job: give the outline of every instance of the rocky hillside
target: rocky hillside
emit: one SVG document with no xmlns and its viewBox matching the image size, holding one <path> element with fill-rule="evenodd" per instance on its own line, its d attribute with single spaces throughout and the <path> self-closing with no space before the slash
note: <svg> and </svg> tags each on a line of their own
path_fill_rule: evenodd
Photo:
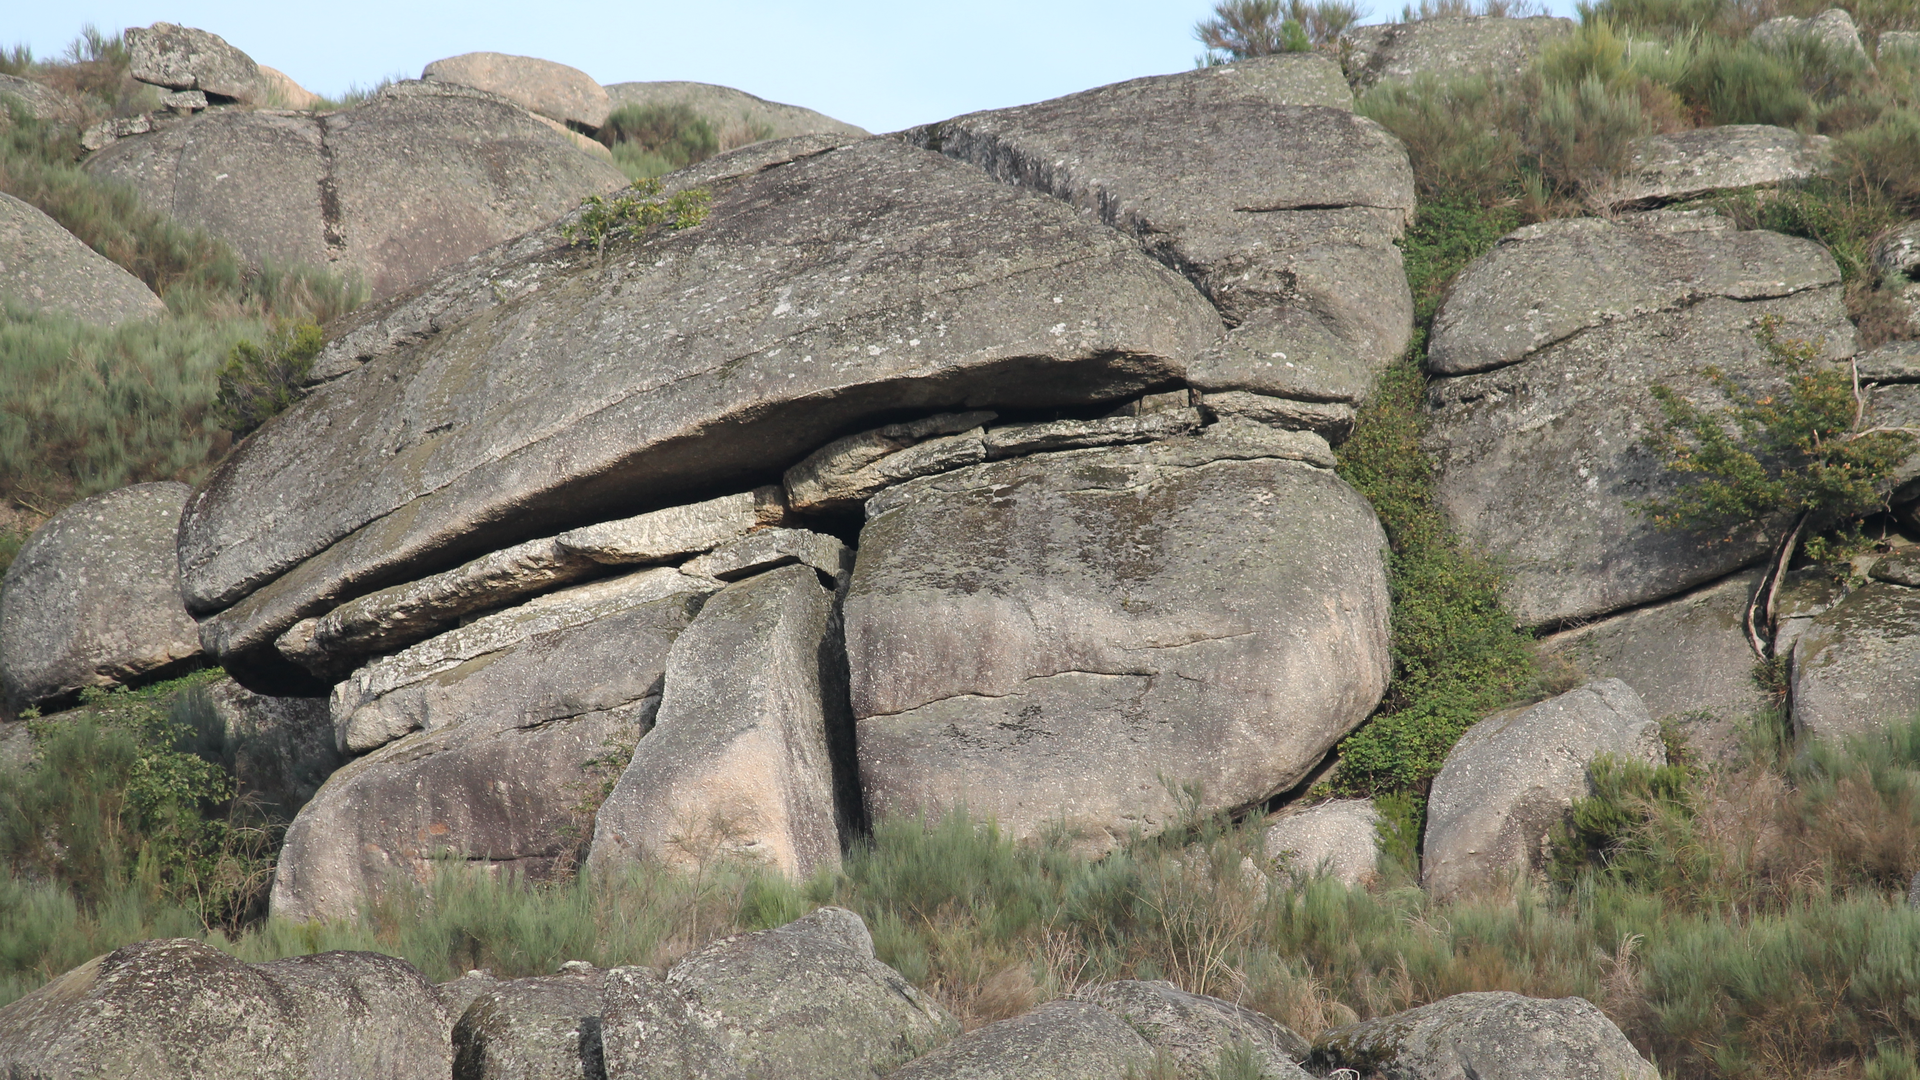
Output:
<svg viewBox="0 0 1920 1080">
<path fill-rule="evenodd" d="M 1920 871 L 1920 423 L 1920 197 L 1892 167 L 1920 78 L 1913 31 L 1840 11 L 1672 28 L 1626 5 L 1569 20 L 1435 15 L 1284 48 L 883 135 L 698 83 L 601 85 L 571 67 L 494 53 L 452 57 L 349 103 L 320 101 L 207 32 L 160 23 L 98 48 L 92 98 L 61 89 L 82 65 L 29 67 L 6 85 L 18 158 L 229 261 L 234 299 L 218 308 L 90 238 L 53 181 L 1 200 L 0 281 L 16 343 L 246 317 L 200 407 L 224 436 L 198 460 L 54 506 L 11 563 L 0 598 L 2 912 L 40 905 L 0 1014 L 0 1062 L 26 1076 L 877 1077 L 1910 1075 L 1920 1024 L 1910 1007 Z M 1734 60 L 1826 74 L 1802 113 L 1761 124 L 1723 99 Z M 281 279 L 347 283 L 337 309 L 263 289 Z M 643 153 L 685 166 L 634 181 Z"/>
</svg>

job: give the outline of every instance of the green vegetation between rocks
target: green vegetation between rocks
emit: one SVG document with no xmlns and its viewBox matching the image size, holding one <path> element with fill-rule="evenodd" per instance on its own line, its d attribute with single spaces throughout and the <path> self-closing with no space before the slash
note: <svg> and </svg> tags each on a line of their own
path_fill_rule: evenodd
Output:
<svg viewBox="0 0 1920 1080">
<path fill-rule="evenodd" d="M 583 200 L 578 218 L 560 227 L 561 236 L 570 245 L 591 247 L 597 256 L 603 256 L 607 241 L 623 236 L 637 237 L 653 227 L 662 225 L 675 230 L 694 227 L 706 218 L 711 194 L 704 188 L 685 189 L 665 196 L 659 179 L 638 179 L 625 191 L 611 197 L 592 195 Z"/>
</svg>

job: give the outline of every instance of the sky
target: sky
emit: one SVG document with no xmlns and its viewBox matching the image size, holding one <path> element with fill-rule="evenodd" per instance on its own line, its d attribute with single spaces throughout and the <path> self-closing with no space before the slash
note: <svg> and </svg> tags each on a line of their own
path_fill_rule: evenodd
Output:
<svg viewBox="0 0 1920 1080">
<path fill-rule="evenodd" d="M 212 30 L 261 63 L 284 71 L 308 89 L 331 97 L 389 76 L 416 78 L 427 62 L 472 51 L 492 51 L 539 57 L 579 67 L 603 84 L 642 80 L 690 80 L 731 86 L 768 99 L 811 108 L 879 133 L 975 111 L 1038 101 L 1121 80 L 1188 69 L 1200 51 L 1192 26 L 1211 12 L 1212 0 L 974 0 L 936 5 L 913 0 L 818 0 L 808 3 L 743 0 L 628 0 L 624 3 L 376 0 L 327 0 L 318 4 L 223 0 L 84 0 L 74 5 L 13 0 L 0 24 L 0 45 L 27 44 L 39 58 L 58 57 L 88 22 L 106 31 L 166 21 Z M 1390 18 L 1400 6 L 1376 0 L 1371 22 Z M 1572 0 L 1552 0 L 1556 14 L 1570 14 Z"/>
</svg>

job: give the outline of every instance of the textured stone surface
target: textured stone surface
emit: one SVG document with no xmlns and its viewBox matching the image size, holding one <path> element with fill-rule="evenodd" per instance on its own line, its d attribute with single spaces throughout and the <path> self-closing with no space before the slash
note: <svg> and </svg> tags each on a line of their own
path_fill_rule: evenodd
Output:
<svg viewBox="0 0 1920 1080">
<path fill-rule="evenodd" d="M 540 532 L 772 476 L 837 434 L 901 408 L 992 407 L 1003 397 L 1034 409 L 1123 398 L 1178 376 L 1182 360 L 1218 333 L 1218 317 L 1187 283 L 1140 254 L 1131 241 L 1049 200 L 996 183 L 978 170 L 889 140 L 871 140 L 756 173 L 717 195 L 703 225 L 620 246 L 606 259 L 553 270 L 543 286 L 408 351 L 390 353 L 328 383 L 250 437 L 195 496 L 182 527 L 182 570 L 190 606 L 213 617 L 204 634 L 225 660 L 243 664 L 298 619 L 375 588 L 441 569 Z"/>
<path fill-rule="evenodd" d="M 166 313 L 165 305 L 142 281 L 84 244 L 38 208 L 0 192 L 0 296 L 32 310 L 61 315 L 98 326 L 113 326 L 132 319 L 156 317 Z"/>
<path fill-rule="evenodd" d="M 146 203 L 226 240 L 252 261 L 307 262 L 361 275 L 377 297 L 395 294 L 476 252 L 553 220 L 577 206 L 583 197 L 623 187 L 627 179 L 610 163 L 579 153 L 568 140 L 505 99 L 460 86 L 414 82 L 391 85 L 360 107 L 324 115 L 213 110 L 140 139 L 123 139 L 88 160 L 89 172 L 133 185 Z"/>
<path fill-rule="evenodd" d="M 1876 267 L 1884 273 L 1897 273 L 1920 279 L 1920 221 L 1909 221 L 1891 229 L 1876 238 L 1871 249 L 1871 256 Z"/>
<path fill-rule="evenodd" d="M 206 694 L 221 724 L 234 760 L 234 770 L 241 794 L 258 797 L 280 812 L 291 816 L 306 804 L 345 759 L 338 749 L 326 697 L 272 697 L 255 694 L 227 678 L 207 686 Z"/>
<path fill-rule="evenodd" d="M 1898 383 L 1920 383 L 1920 341 L 1891 341 L 1856 356 L 1854 362 L 1862 382 Z"/>
<path fill-rule="evenodd" d="M 1348 78 L 1358 88 L 1367 88 L 1384 81 L 1408 81 L 1425 74 L 1444 80 L 1466 76 L 1486 76 L 1498 80 L 1512 79 L 1525 71 L 1548 42 L 1572 32 L 1574 23 L 1566 18 L 1537 16 L 1525 18 L 1487 17 L 1448 17 L 1354 27 L 1343 36 L 1348 46 L 1344 61 Z"/>
<path fill-rule="evenodd" d="M 1618 678 L 1636 689 L 1654 719 L 1677 718 L 1690 747 L 1708 761 L 1726 759 L 1739 748 L 1738 730 L 1749 718 L 1773 703 L 1753 679 L 1754 656 L 1743 631 L 1744 612 L 1759 573 L 1746 572 L 1715 582 L 1666 602 L 1641 608 L 1542 638 L 1538 647 L 1543 655 L 1565 659 L 1587 678 Z"/>
<path fill-rule="evenodd" d="M 1395 240 L 1412 217 L 1413 182 L 1403 147 L 1377 124 L 1325 100 L 1300 80 L 1263 78 L 1269 72 L 1331 67 L 1319 56 L 1269 58 L 1116 84 L 1041 103 L 964 116 L 904 133 L 910 140 L 980 166 L 1004 181 L 1048 193 L 1138 239 L 1147 252 L 1186 275 L 1209 296 L 1234 329 L 1192 363 L 1188 382 L 1205 390 L 1241 389 L 1312 400 L 1359 400 L 1370 390 L 1375 375 L 1403 351 L 1411 330 L 1411 304 Z"/>
<path fill-rule="evenodd" d="M 657 721 L 597 813 L 588 864 L 600 873 L 641 858 L 688 867 L 726 856 L 756 858 L 796 879 L 839 864 L 843 832 L 851 825 L 841 808 L 850 794 L 834 774 L 833 753 L 848 753 L 844 661 L 830 632 L 834 596 L 811 567 L 791 565 L 732 585 L 710 598 L 667 657 Z"/>
<path fill-rule="evenodd" d="M 664 601 L 677 626 L 698 610 L 700 598 L 718 588 L 718 583 L 662 568 L 561 590 L 484 617 L 361 668 L 333 689 L 331 712 L 342 749 L 362 753 L 413 730 L 435 730 L 464 722 L 470 716 L 526 708 L 551 716 L 611 707 L 653 693 L 656 676 L 639 667 L 617 679 L 596 666 L 620 663 L 620 634 L 605 621 L 630 614 L 646 626 L 651 615 L 635 614 Z M 559 666 L 577 662 L 586 666 L 567 678 Z M 549 656 L 563 638 L 568 643 L 561 655 Z M 609 634 L 599 646 L 587 644 Z"/>
<path fill-rule="evenodd" d="M 1059 450 L 1130 444 L 1193 434 L 1202 426 L 1202 417 L 1197 409 L 1187 408 L 1082 420 L 1064 420 L 987 428 L 981 440 L 987 458 L 993 460 Z"/>
<path fill-rule="evenodd" d="M 1313 436 L 1223 423 L 1196 437 L 1124 448 L 1072 451 L 979 465 L 891 488 L 872 499 L 845 611 L 862 784 L 876 815 L 967 805 L 1016 836 L 1030 836 L 1061 819 L 1101 848 L 1136 827 L 1157 832 L 1177 811 L 1168 783 L 1198 782 L 1208 810 L 1249 805 L 1291 785 L 1374 707 L 1387 675 L 1383 541 L 1371 509 L 1330 472 L 1277 456 L 1272 440 Z"/>
<path fill-rule="evenodd" d="M 10 1076 L 112 1080 L 407 1080 L 449 1074 L 448 1023 L 430 985 L 409 963 L 388 956 L 358 952 L 333 952 L 249 965 L 190 938 L 135 943 L 85 963 L 0 1010 L 0 1065 Z"/>
<path fill-rule="evenodd" d="M 1443 899 L 1501 883 L 1510 872 L 1531 873 L 1541 869 L 1550 828 L 1565 817 L 1573 799 L 1589 793 L 1588 765 L 1602 753 L 1658 765 L 1666 760 L 1658 726 L 1633 688 L 1616 679 L 1603 679 L 1528 708 L 1496 714 L 1471 727 L 1450 752 L 1431 789 L 1423 848 L 1423 886 Z"/>
<path fill-rule="evenodd" d="M 558 121 L 597 130 L 604 123 L 613 106 L 607 93 L 583 71 L 552 61 L 493 52 L 474 52 L 432 62 L 423 69 L 422 80 L 453 83 L 488 91 L 510 99 L 530 111 Z"/>
<path fill-rule="evenodd" d="M 0 97 L 10 97 L 23 106 L 28 114 L 39 120 L 67 123 L 80 123 L 84 114 L 78 103 L 68 95 L 37 82 L 16 75 L 0 74 Z M 0 129 L 4 129 L 11 122 L 4 111 L 0 109 Z"/>
<path fill-rule="evenodd" d="M 991 410 L 960 413 L 943 413 L 913 421 L 887 425 L 832 441 L 786 471 L 783 481 L 790 505 L 797 511 L 818 512 L 843 509 L 860 503 L 881 489 L 915 477 L 985 460 L 982 426 L 998 417 Z M 926 450 L 909 452 L 928 443 Z"/>
<path fill-rule="evenodd" d="M 1814 616 L 1792 645 L 1790 698 L 1795 731 L 1805 737 L 1839 741 L 1851 736 L 1879 734 L 1920 715 L 1920 683 L 1913 677 L 1920 660 L 1920 590 L 1875 581 L 1851 592 L 1845 599 Z"/>
<path fill-rule="evenodd" d="M 1153 1063 L 1153 1048 L 1130 1025 L 1106 1010 L 1087 1002 L 1063 999 L 1047 1002 L 1027 1014 L 981 1027 L 889 1074 L 889 1080 L 1117 1080 L 1144 1071 Z"/>
<path fill-rule="evenodd" d="M 286 73 L 265 65 L 258 65 L 262 89 L 259 103 L 268 107 L 297 110 L 313 109 L 323 103 L 323 99 L 301 86 Z"/>
<path fill-rule="evenodd" d="M 262 103 L 266 87 L 259 68 L 252 59 L 219 36 L 203 30 L 161 22 L 145 28 L 129 28 L 124 35 L 130 54 L 130 73 L 135 80 L 176 90 L 197 90 L 246 103 Z"/>
<path fill-rule="evenodd" d="M 782 566 L 797 563 L 836 578 L 843 578 L 852 569 L 853 553 L 836 537 L 803 529 L 773 528 L 757 531 L 723 543 L 712 551 L 689 561 L 681 567 L 682 573 L 726 581 L 735 581 Z"/>
<path fill-rule="evenodd" d="M 1830 138 L 1767 125 L 1728 125 L 1650 136 L 1637 143 L 1625 175 L 1613 186 L 1602 191 L 1595 201 L 1613 209 L 1639 209 L 1696 198 L 1721 190 L 1800 183 L 1820 175 L 1828 165 Z"/>
<path fill-rule="evenodd" d="M 1126 980 L 1083 988 L 1072 995 L 1073 999 L 1095 1005 L 1126 1022 L 1155 1050 L 1172 1063 L 1181 1080 L 1203 1080 L 1216 1076 L 1222 1053 L 1239 1045 L 1251 1049 L 1261 1076 L 1278 1080 L 1304 1080 L 1308 1076 L 1297 1064 L 1306 1060 L 1311 1048 L 1305 1039 L 1264 1015 L 1222 999 L 1182 991 L 1169 982 Z"/>
<path fill-rule="evenodd" d="M 600 1037 L 601 973 L 591 969 L 586 972 L 510 980 L 480 994 L 461 1013 L 452 1030 L 453 1080 L 606 1080 Z"/>
<path fill-rule="evenodd" d="M 275 644 L 282 655 L 324 678 L 344 675 L 365 655 L 399 650 L 453 626 L 456 621 L 604 572 L 603 566 L 665 562 L 702 551 L 785 517 L 779 489 L 771 487 L 585 527 L 493 552 L 448 571 L 368 594 L 320 616 L 296 622 Z"/>
<path fill-rule="evenodd" d="M 1767 20 L 1752 31 L 1751 40 L 1764 48 L 1781 49 L 1789 46 L 1794 39 L 1810 40 L 1826 47 L 1835 65 L 1841 67 L 1867 67 L 1867 55 L 1850 14 L 1843 8 L 1834 7 L 1810 17 L 1800 18 L 1784 16 Z"/>
<path fill-rule="evenodd" d="M 0 680 L 10 709 L 66 699 L 85 687 L 110 687 L 179 668 L 200 655 L 199 637 L 180 600 L 173 537 L 188 490 L 184 484 L 166 482 L 131 486 L 82 500 L 59 512 L 28 539 L 6 572 L 0 599 Z"/>
<path fill-rule="evenodd" d="M 776 140 L 801 136 L 829 136 L 843 142 L 868 136 L 865 130 L 802 107 L 768 101 L 729 87 L 686 81 L 655 81 L 612 84 L 605 87 L 616 108 L 624 105 L 667 106 L 685 105 L 711 125 L 722 146 L 736 147 L 764 140 Z"/>
<path fill-rule="evenodd" d="M 1288 811 L 1275 818 L 1264 836 L 1263 849 L 1267 859 L 1280 861 L 1297 884 L 1322 873 L 1352 888 L 1364 887 L 1377 876 L 1379 815 L 1369 799 L 1337 799 L 1299 810 Z"/>
<path fill-rule="evenodd" d="M 1354 406 L 1345 403 L 1301 401 L 1238 391 L 1205 394 L 1200 406 L 1215 417 L 1234 417 L 1285 429 L 1316 431 L 1336 445 L 1351 432 L 1356 416 Z"/>
<path fill-rule="evenodd" d="M 1776 316 L 1782 338 L 1821 341 L 1826 356 L 1840 359 L 1853 351 L 1853 328 L 1846 318 L 1831 257 L 1818 244 L 1762 232 L 1733 232 L 1715 217 L 1659 212 L 1618 224 L 1592 219 L 1558 221 L 1519 230 L 1461 274 L 1436 322 L 1430 362 L 1436 370 L 1479 372 L 1433 382 L 1428 396 L 1431 424 L 1425 445 L 1436 463 L 1438 501 L 1461 536 L 1499 557 L 1511 575 L 1508 606 L 1523 624 L 1553 626 L 1659 600 L 1732 573 L 1764 556 L 1771 538 L 1767 529 L 1666 530 L 1632 506 L 1677 492 L 1683 478 L 1656 459 L 1644 442 L 1660 412 L 1648 388 L 1661 383 L 1700 407 L 1716 408 L 1724 399 L 1700 374 L 1709 364 L 1754 385 L 1779 378 L 1757 334 L 1761 318 Z"/>
<path fill-rule="evenodd" d="M 678 963 L 663 978 L 647 968 L 611 968 L 604 977 L 602 1031 L 608 1077 L 673 1077 L 688 1080 L 747 1080 L 754 1077 L 806 1077 L 810 1080 L 860 1080 L 893 1073 L 893 1068 L 955 1036 L 960 1027 L 939 1005 L 874 957 L 871 939 L 858 915 L 841 908 L 822 908 L 784 927 L 715 941 Z"/>
<path fill-rule="evenodd" d="M 1312 1067 L 1322 1072 L 1340 1067 L 1413 1080 L 1527 1080 L 1550 1077 L 1560 1080 L 1658 1080 L 1660 1072 L 1637 1053 L 1630 1042 L 1601 1011 L 1583 998 L 1536 999 L 1505 991 L 1458 994 L 1413 1010 L 1328 1031 L 1315 1041 Z"/>
<path fill-rule="evenodd" d="M 343 917 L 382 889 L 389 874 L 424 884 L 431 882 L 434 857 L 451 852 L 472 864 L 508 868 L 535 880 L 572 868 L 591 829 L 589 793 L 599 788 L 622 747 L 640 742 L 654 719 L 669 648 L 698 608 L 700 593 L 680 592 L 622 608 L 607 604 L 593 620 L 536 633 L 387 697 L 404 697 L 427 729 L 390 743 L 338 770 L 292 823 L 281 856 L 271 899 L 274 914 L 293 919 Z"/>
</svg>

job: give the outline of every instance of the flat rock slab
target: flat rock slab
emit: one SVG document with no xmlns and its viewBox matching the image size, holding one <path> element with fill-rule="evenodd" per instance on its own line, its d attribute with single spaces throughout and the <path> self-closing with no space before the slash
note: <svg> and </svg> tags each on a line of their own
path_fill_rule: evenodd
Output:
<svg viewBox="0 0 1920 1080">
<path fill-rule="evenodd" d="M 1128 1023 L 1099 1006 L 1083 1001 L 1064 999 L 1047 1002 L 1025 1015 L 981 1027 L 889 1074 L 889 1080 L 1117 1080 L 1146 1070 L 1153 1064 L 1154 1050 Z"/>
<path fill-rule="evenodd" d="M 173 539 L 188 490 L 184 484 L 165 482 L 131 486 L 82 500 L 56 514 L 27 540 L 6 572 L 0 599 L 0 682 L 11 709 L 64 700 L 89 687 L 110 687 L 180 669 L 201 655 L 199 636 L 181 601 Z"/>
<path fill-rule="evenodd" d="M 93 325 L 111 327 L 133 319 L 157 317 L 166 313 L 165 304 L 139 279 L 86 245 L 37 208 L 0 192 L 0 295 L 32 310 L 62 315 Z"/>
<path fill-rule="evenodd" d="M 850 752 L 841 655 L 830 635 L 835 596 L 812 567 L 793 564 L 738 583 L 712 596 L 667 656 L 658 719 L 596 814 L 588 866 L 601 874 L 642 859 L 692 868 L 726 857 L 758 860 L 796 880 L 840 865 L 841 844 L 851 825 L 841 806 L 856 803 L 835 774 L 833 756 Z"/>
<path fill-rule="evenodd" d="M 1432 18 L 1406 22 L 1354 27 L 1343 36 L 1348 48 L 1343 60 L 1347 75 L 1356 88 L 1366 89 L 1382 82 L 1409 81 L 1425 74 L 1445 80 L 1474 75 L 1500 80 L 1513 79 L 1528 69 L 1547 43 L 1571 33 L 1575 24 L 1568 18 L 1542 16 L 1515 18 L 1485 16 Z"/>
<path fill-rule="evenodd" d="M 687 81 L 649 81 L 612 84 L 604 87 L 615 107 L 630 105 L 666 107 L 685 106 L 710 124 L 723 147 L 735 147 L 763 140 L 775 140 L 808 135 L 827 135 L 846 141 L 866 137 L 869 132 L 807 108 L 768 101 L 730 87 Z"/>
<path fill-rule="evenodd" d="M 1351 888 L 1362 888 L 1377 877 L 1380 816 L 1369 799 L 1336 799 L 1298 810 L 1285 812 L 1271 821 L 1263 840 L 1263 852 L 1268 859 L 1281 863 L 1296 884 L 1324 874 Z"/>
<path fill-rule="evenodd" d="M 1634 507 L 1675 494 L 1684 481 L 1645 445 L 1660 414 L 1649 387 L 1664 384 L 1695 405 L 1712 410 L 1725 401 L 1700 373 L 1710 365 L 1753 385 L 1779 378 L 1757 333 L 1763 317 L 1776 317 L 1781 338 L 1822 342 L 1826 357 L 1842 359 L 1853 351 L 1853 330 L 1845 314 L 1831 257 L 1816 244 L 1767 233 L 1690 228 L 1690 217 L 1661 214 L 1625 227 L 1590 219 L 1525 228 L 1465 271 L 1446 301 L 1435 331 L 1436 369 L 1480 373 L 1434 380 L 1428 394 L 1430 426 L 1425 445 L 1436 464 L 1439 503 L 1460 535 L 1501 559 L 1511 575 L 1506 602 L 1522 624 L 1554 626 L 1660 600 L 1735 572 L 1763 557 L 1772 537 L 1767 529 L 1727 527 L 1694 531 L 1664 529 Z M 1638 267 L 1640 280 L 1624 282 L 1604 310 L 1593 306 L 1622 272 Z"/>
<path fill-rule="evenodd" d="M 1636 144 L 1627 171 L 1617 184 L 1603 191 L 1597 201 L 1610 209 L 1643 209 L 1697 198 L 1718 191 L 1801 183 L 1821 175 L 1830 162 L 1830 138 L 1768 125 L 1728 125 L 1646 137 Z"/>
<path fill-rule="evenodd" d="M 1659 726 L 1631 687 L 1616 679 L 1602 679 L 1529 708 L 1498 713 L 1474 725 L 1451 750 L 1431 789 L 1423 848 L 1422 884 L 1437 897 L 1445 898 L 1502 885 L 1509 874 L 1537 874 L 1542 870 L 1550 828 L 1564 819 L 1574 799 L 1589 794 L 1588 767 L 1594 758 L 1606 754 L 1656 765 L 1666 763 Z"/>
<path fill-rule="evenodd" d="M 615 246 L 603 266 L 591 260 L 554 271 L 541 288 L 329 382 L 246 440 L 191 502 L 182 528 L 182 573 L 191 607 L 205 615 L 223 661 L 263 653 L 291 623 L 379 587 L 428 574 L 537 534 L 769 479 L 830 439 L 904 408 L 991 408 L 1004 398 L 1035 409 L 1124 399 L 1181 376 L 1184 360 L 1219 333 L 1219 317 L 1186 282 L 1140 253 L 1133 242 L 1054 201 L 999 184 L 977 169 L 889 140 L 870 140 L 752 174 L 719 194 L 701 226 Z"/>
<path fill-rule="evenodd" d="M 1330 63 L 1317 56 L 1263 59 L 1116 84 L 1037 104 L 964 116 L 902 133 L 908 140 L 977 165 L 1006 182 L 1045 192 L 1136 238 L 1150 254 L 1193 279 L 1236 330 L 1194 362 L 1188 381 L 1205 390 L 1241 389 L 1324 400 L 1363 398 L 1377 373 L 1403 351 L 1411 331 L 1411 302 L 1395 240 L 1410 221 L 1415 197 L 1405 151 L 1382 127 L 1329 100 L 1316 79 L 1277 77 L 1286 72 L 1334 77 Z"/>
<path fill-rule="evenodd" d="M 1852 591 L 1845 599 L 1814 616 L 1792 645 L 1791 703 L 1795 731 L 1804 737 L 1840 741 L 1849 737 L 1878 735 L 1910 721 L 1920 710 L 1920 687 L 1912 675 L 1920 661 L 1920 590 L 1876 581 Z"/>
<path fill-rule="evenodd" d="M 627 180 L 611 163 L 579 152 L 568 139 L 505 98 L 450 84 L 395 83 L 359 107 L 332 114 L 210 111 L 142 138 L 124 138 L 92 157 L 85 167 L 99 177 L 130 183 L 148 204 L 230 243 L 251 261 L 323 265 L 361 276 L 377 298 L 399 293 L 476 252 L 562 216 L 586 197 L 624 187 Z"/>
<path fill-rule="evenodd" d="M 673 1077 L 688 1080 L 746 1080 L 753 1077 L 806 1077 L 812 1080 L 856 1080 L 895 1075 L 894 1068 L 956 1036 L 960 1026 L 945 1010 L 891 968 L 875 959 L 871 937 L 858 914 L 829 906 L 777 929 L 730 937 L 704 947 L 673 966 L 663 978 L 649 968 L 614 968 L 603 976 L 602 1036 L 608 1077 Z"/>
<path fill-rule="evenodd" d="M 1509 992 L 1461 993 L 1409 1011 L 1332 1030 L 1316 1039 L 1312 1064 L 1317 1074 L 1340 1068 L 1370 1070 L 1410 1080 L 1528 1080 L 1545 1077 L 1568 1080 L 1658 1080 L 1659 1070 L 1640 1056 L 1625 1036 L 1601 1011 L 1583 998 L 1535 999 Z"/>
<path fill-rule="evenodd" d="M 461 1013 L 452 1030 L 453 1080 L 607 1080 L 600 1037 L 601 989 L 602 972 L 590 968 L 582 972 L 504 981 L 477 995 Z"/>
<path fill-rule="evenodd" d="M 140 942 L 97 957 L 0 1010 L 0 1068 L 16 1076 L 97 1078 L 101 1080 L 406 1080 L 449 1074 L 448 1024 L 431 984 L 411 965 L 394 957 L 362 952 L 330 952 L 258 964 L 245 963 L 191 938 Z"/>
<path fill-rule="evenodd" d="M 608 95 L 590 76 L 578 69 L 547 60 L 492 52 L 473 52 L 429 63 L 423 70 L 422 80 L 458 84 L 500 94 L 532 112 L 557 121 L 596 130 L 604 123 L 613 106 Z"/>
<path fill-rule="evenodd" d="M 161 22 L 145 28 L 130 28 L 124 35 L 130 55 L 130 75 L 139 81 L 176 90 L 197 90 L 244 103 L 263 103 L 265 86 L 259 67 L 250 57 L 215 34 L 195 28 Z"/>
<path fill-rule="evenodd" d="M 1235 434 L 1218 424 L 1203 436 L 1123 448 L 1071 451 L 979 465 L 893 487 L 872 500 L 845 609 L 862 784 L 875 815 L 939 811 L 964 805 L 1024 838 L 1063 820 L 1098 848 L 1119 841 L 1133 828 L 1153 833 L 1174 820 L 1177 783 L 1200 783 L 1205 811 L 1247 806 L 1289 786 L 1370 712 L 1384 688 L 1388 666 L 1382 534 L 1370 508 L 1330 471 L 1283 457 L 1261 439 L 1297 433 Z"/>
<path fill-rule="evenodd" d="M 1568 661 L 1586 678 L 1617 678 L 1636 688 L 1654 719 L 1676 718 L 1689 746 L 1706 761 L 1728 760 L 1740 749 L 1739 730 L 1751 717 L 1774 704 L 1753 678 L 1755 658 L 1743 630 L 1745 609 L 1758 577 L 1758 571 L 1737 574 L 1662 603 L 1640 608 L 1542 638 L 1537 646 L 1543 655 Z"/>
</svg>

